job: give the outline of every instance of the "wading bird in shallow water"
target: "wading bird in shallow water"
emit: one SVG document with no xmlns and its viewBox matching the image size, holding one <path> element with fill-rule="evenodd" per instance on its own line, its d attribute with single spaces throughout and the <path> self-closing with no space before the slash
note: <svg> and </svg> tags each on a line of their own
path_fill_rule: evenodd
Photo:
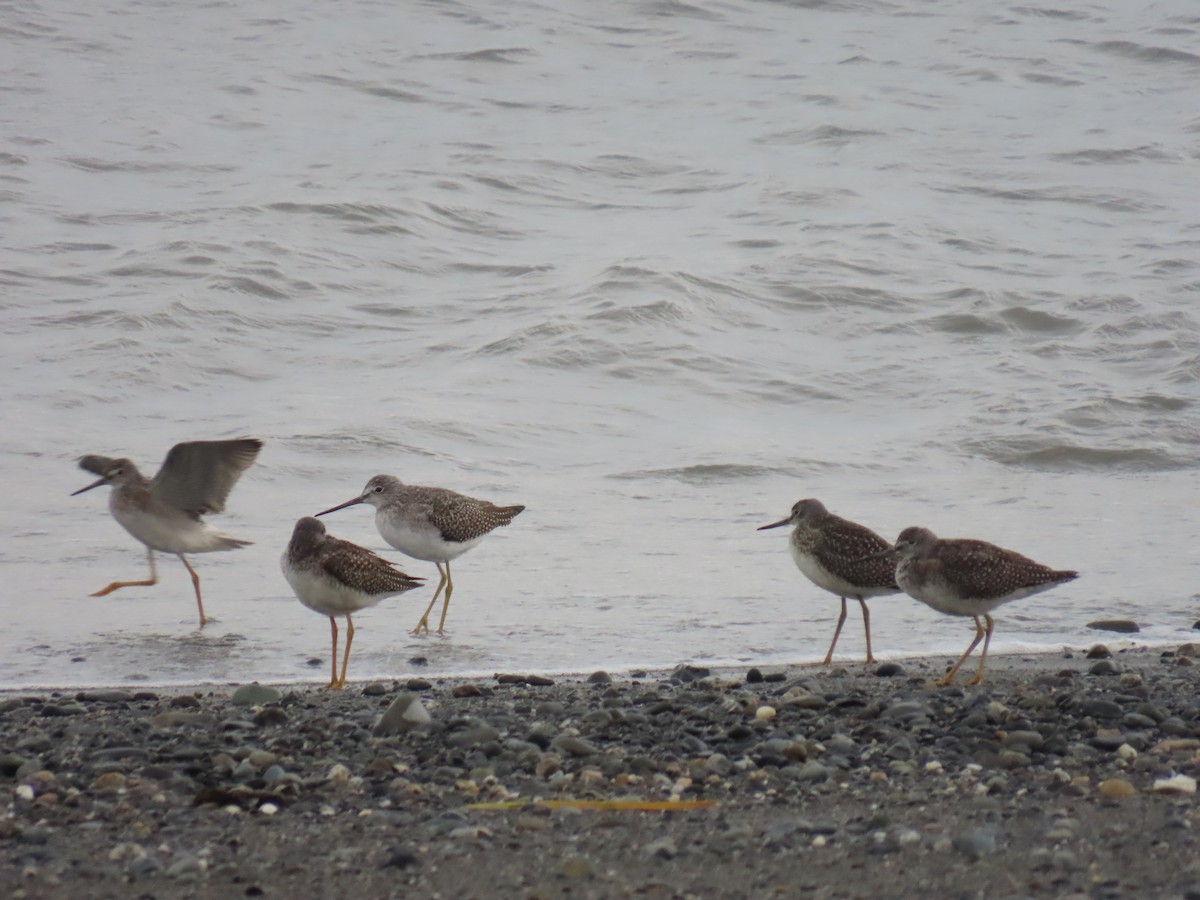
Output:
<svg viewBox="0 0 1200 900">
<path fill-rule="evenodd" d="M 859 601 L 862 610 L 866 637 L 866 663 L 875 662 L 872 650 L 869 613 L 866 598 L 900 593 L 895 578 L 895 563 L 876 555 L 891 548 L 887 541 L 866 527 L 833 514 L 817 499 L 804 499 L 795 503 L 788 517 L 757 529 L 761 531 L 789 525 L 794 526 L 789 542 L 791 553 L 799 571 L 817 586 L 840 597 L 841 612 L 823 665 L 829 665 L 847 614 L 846 597 L 852 597 Z"/>
<path fill-rule="evenodd" d="M 407 485 L 390 475 L 377 475 L 369 480 L 360 496 L 316 514 L 320 516 L 364 502 L 374 506 L 376 527 L 386 542 L 403 553 L 416 559 L 435 562 L 441 578 L 433 597 L 412 634 L 429 630 L 428 617 L 444 587 L 444 597 L 438 633 L 443 633 L 453 585 L 449 562 L 476 546 L 489 533 L 498 527 L 507 525 L 526 508 L 522 505 L 498 506 L 490 502 L 469 497 L 444 488 Z"/>
<path fill-rule="evenodd" d="M 147 580 L 113 582 L 91 596 L 104 596 L 122 587 L 155 585 L 157 580 L 154 550 L 177 555 L 191 576 L 198 606 L 201 628 L 206 624 L 199 578 L 183 554 L 236 549 L 253 543 L 224 534 L 200 519 L 203 514 L 223 512 L 227 496 L 243 472 L 254 462 L 264 443 L 256 439 L 185 442 L 172 447 L 154 479 L 146 479 L 129 459 L 89 455 L 79 459 L 80 468 L 100 476 L 97 481 L 72 493 L 72 497 L 105 484 L 113 486 L 109 499 L 110 511 L 117 522 L 146 547 L 151 576 Z"/>
<path fill-rule="evenodd" d="M 355 630 L 350 614 L 378 604 L 382 599 L 408 591 L 421 585 L 424 579 L 409 576 L 369 550 L 327 534 L 324 524 L 316 518 L 304 517 L 297 521 L 289 544 L 281 559 L 282 572 L 303 605 L 329 617 L 332 638 L 330 690 L 345 687 L 348 662 Z M 336 618 L 339 614 L 346 616 L 347 632 L 340 676 L 337 666 L 338 632 Z"/>
<path fill-rule="evenodd" d="M 962 665 L 983 639 L 983 649 L 977 671 L 967 684 L 981 684 L 994 623 L 990 611 L 1002 604 L 1044 591 L 1077 578 L 1077 571 L 1053 570 L 1020 554 L 980 540 L 964 539 L 940 539 L 927 528 L 912 526 L 901 532 L 893 549 L 880 555 L 898 557 L 895 580 L 906 593 L 943 614 L 973 617 L 977 632 L 964 654 L 939 683 L 949 686 Z"/>
</svg>

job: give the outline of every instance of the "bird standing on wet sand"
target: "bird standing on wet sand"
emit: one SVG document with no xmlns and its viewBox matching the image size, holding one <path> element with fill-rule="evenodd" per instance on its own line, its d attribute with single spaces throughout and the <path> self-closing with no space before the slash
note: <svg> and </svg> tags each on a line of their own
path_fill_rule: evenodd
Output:
<svg viewBox="0 0 1200 900">
<path fill-rule="evenodd" d="M 900 593 L 894 576 L 895 564 L 889 560 L 869 557 L 892 548 L 887 541 L 866 527 L 832 514 L 817 499 L 803 499 L 794 504 L 788 517 L 757 529 L 761 531 L 789 525 L 794 527 L 788 544 L 797 567 L 813 584 L 841 597 L 841 611 L 830 646 L 822 664 L 829 665 L 847 614 L 846 597 L 853 597 L 859 601 L 863 614 L 866 637 L 866 663 L 874 662 L 871 643 L 869 612 L 866 598 Z"/>
<path fill-rule="evenodd" d="M 449 562 L 476 546 L 490 532 L 509 523 L 526 508 L 522 505 L 498 506 L 490 502 L 469 497 L 444 488 L 407 485 L 391 475 L 376 475 L 369 480 L 360 496 L 316 514 L 320 516 L 357 504 L 368 503 L 376 508 L 375 521 L 379 533 L 388 544 L 415 559 L 435 562 L 440 576 L 439 584 L 431 601 L 412 633 L 429 630 L 428 615 L 444 589 L 444 597 L 438 633 L 443 633 L 448 606 L 453 588 Z"/>
<path fill-rule="evenodd" d="M 253 543 L 224 534 L 200 519 L 203 514 L 223 512 L 227 496 L 243 472 L 252 465 L 264 443 L 256 439 L 186 442 L 173 446 L 153 480 L 145 478 L 129 459 L 89 455 L 79 459 L 80 468 L 100 476 L 97 481 L 72 493 L 76 495 L 105 484 L 114 486 L 108 502 L 113 518 L 146 547 L 150 571 L 149 580 L 114 582 L 91 595 L 104 596 L 122 587 L 155 585 L 157 578 L 154 550 L 177 555 L 189 572 L 195 591 L 201 627 L 206 624 L 199 579 L 183 554 L 236 549 Z"/>
<path fill-rule="evenodd" d="M 982 639 L 984 643 L 978 670 L 967 684 L 981 684 L 994 623 L 990 611 L 999 605 L 1044 591 L 1077 578 L 1077 571 L 1053 570 L 1020 554 L 983 541 L 970 539 L 940 539 L 927 528 L 912 526 L 901 532 L 893 549 L 883 554 L 897 556 L 896 581 L 906 593 L 942 613 L 973 617 L 977 632 L 966 651 L 939 684 L 950 685 L 959 669 Z M 986 627 L 979 621 L 982 614 Z"/>
<path fill-rule="evenodd" d="M 329 617 L 332 632 L 331 677 L 328 689 L 339 689 L 345 686 L 349 655 L 355 631 L 350 614 L 378 604 L 382 599 L 408 591 L 421 585 L 424 579 L 409 576 L 370 550 L 327 534 L 324 524 L 312 516 L 297 520 L 289 545 L 281 558 L 281 570 L 303 605 Z M 338 631 L 336 621 L 338 615 L 346 616 L 347 633 L 340 677 L 337 667 Z"/>
</svg>

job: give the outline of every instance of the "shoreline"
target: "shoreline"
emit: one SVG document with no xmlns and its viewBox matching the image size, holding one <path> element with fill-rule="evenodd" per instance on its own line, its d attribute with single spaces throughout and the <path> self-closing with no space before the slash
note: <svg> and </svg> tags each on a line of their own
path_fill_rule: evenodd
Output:
<svg viewBox="0 0 1200 900">
<path fill-rule="evenodd" d="M 152 686 L 0 692 L 0 775 L 7 801 L 0 813 L 0 887 L 14 897 L 175 897 L 385 895 L 465 897 L 820 897 L 1129 896 L 1200 897 L 1200 814 L 1194 780 L 1200 776 L 1200 647 L 1175 648 L 990 655 L 983 686 L 931 687 L 955 655 L 826 667 L 761 666 L 762 681 L 748 680 L 748 668 L 647 670 L 644 678 L 594 673 L 540 679 L 548 684 L 453 677 L 353 683 L 340 693 L 309 684 Z"/>
<path fill-rule="evenodd" d="M 836 658 L 830 667 L 823 666 L 819 655 L 810 660 L 756 663 L 688 659 L 671 664 L 619 665 L 570 670 L 548 668 L 455 672 L 425 671 L 424 664 L 413 665 L 402 675 L 356 678 L 352 671 L 346 691 L 360 690 L 370 684 L 401 684 L 411 679 L 423 679 L 438 683 L 491 680 L 502 674 L 515 673 L 566 681 L 585 678 L 600 668 L 615 678 L 642 680 L 666 677 L 679 666 L 694 666 L 709 669 L 714 676 L 736 679 L 752 668 L 768 671 L 800 672 L 845 670 L 853 674 L 887 663 L 933 670 L 941 660 L 947 661 L 946 670 L 961 654 L 963 648 L 952 648 L 943 653 L 934 652 L 878 654 L 874 664 L 867 664 L 859 657 Z M 104 680 L 86 683 L 0 685 L 0 698 L 39 693 L 106 690 L 143 691 L 213 691 L 230 690 L 247 683 L 257 683 L 287 690 L 324 688 L 325 676 L 315 676 L 310 679 L 203 680 L 157 681 L 149 679 Z M 1092 646 L 1103 645 L 1115 654 L 1154 653 L 1174 649 L 1188 642 L 1179 638 L 1150 641 L 1130 639 L 1130 635 L 1099 631 L 1088 645 L 1027 646 L 1016 648 L 991 649 L 988 656 L 989 671 L 993 661 L 1020 658 L 1030 662 L 1052 658 L 1069 658 L 1086 655 Z M 969 678 L 980 654 L 977 648 L 965 664 L 958 680 Z"/>
</svg>

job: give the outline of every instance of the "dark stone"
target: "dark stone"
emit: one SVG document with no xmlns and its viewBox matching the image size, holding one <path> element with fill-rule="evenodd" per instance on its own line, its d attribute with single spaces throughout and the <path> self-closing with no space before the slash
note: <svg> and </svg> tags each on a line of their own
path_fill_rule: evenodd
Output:
<svg viewBox="0 0 1200 900">
<path fill-rule="evenodd" d="M 381 868 L 387 868 L 391 867 L 403 869 L 419 864 L 419 860 L 415 853 L 406 848 L 397 848 L 392 851 L 387 860 L 382 864 Z"/>
<path fill-rule="evenodd" d="M 253 720 L 254 725 L 258 727 L 265 727 L 282 725 L 288 723 L 288 715 L 285 710 L 278 706 L 268 706 L 256 713 Z"/>
<path fill-rule="evenodd" d="M 874 673 L 876 677 L 887 678 L 901 676 L 905 675 L 905 670 L 898 663 L 892 662 L 885 662 L 877 667 Z"/>
<path fill-rule="evenodd" d="M 425 679 L 419 678 L 411 678 L 404 684 L 407 691 L 420 691 L 432 689 L 432 683 Z"/>
<path fill-rule="evenodd" d="M 587 679 L 587 683 L 592 684 L 608 684 L 612 683 L 612 678 L 606 671 L 600 670 L 590 674 Z"/>
<path fill-rule="evenodd" d="M 763 683 L 763 673 L 757 668 L 752 668 L 748 670 L 745 679 L 746 683 L 753 684 Z"/>
<path fill-rule="evenodd" d="M 686 664 L 681 664 L 672 671 L 670 678 L 671 682 L 682 683 L 690 683 L 710 676 L 711 672 L 708 668 Z"/>
<path fill-rule="evenodd" d="M 1091 659 L 1109 659 L 1112 655 L 1111 651 L 1103 644 L 1095 644 L 1086 652 L 1086 658 Z"/>
</svg>

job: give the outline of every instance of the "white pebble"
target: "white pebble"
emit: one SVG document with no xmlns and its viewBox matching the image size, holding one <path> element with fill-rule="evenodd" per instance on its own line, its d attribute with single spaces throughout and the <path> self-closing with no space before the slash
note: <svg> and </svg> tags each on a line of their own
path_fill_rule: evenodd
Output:
<svg viewBox="0 0 1200 900">
<path fill-rule="evenodd" d="M 817 835 L 812 839 L 811 846 L 815 848 L 820 848 L 826 846 L 828 840 L 822 835 Z"/>
<path fill-rule="evenodd" d="M 925 771 L 932 774 L 940 774 L 943 770 L 943 766 L 941 762 L 936 760 L 930 760 L 925 765 Z"/>
<path fill-rule="evenodd" d="M 1197 789 L 1197 780 L 1187 775 L 1180 774 L 1167 778 L 1154 780 L 1152 791 L 1158 793 L 1195 793 Z"/>
<path fill-rule="evenodd" d="M 23 801 L 31 801 L 35 798 L 35 793 L 32 787 L 27 784 L 20 784 L 15 790 L 16 798 Z"/>
<path fill-rule="evenodd" d="M 773 707 L 766 705 L 758 707 L 755 713 L 755 717 L 760 720 L 770 720 L 776 716 L 777 712 Z"/>
<path fill-rule="evenodd" d="M 343 763 L 335 763 L 330 769 L 327 777 L 332 781 L 337 782 L 347 782 L 350 778 L 350 770 Z"/>
<path fill-rule="evenodd" d="M 263 815 L 270 816 L 274 815 L 279 811 L 279 807 L 275 804 L 270 802 L 264 802 L 259 808 L 259 812 Z"/>
<path fill-rule="evenodd" d="M 1126 743 L 1121 745 L 1116 752 L 1119 757 L 1124 760 L 1134 760 L 1138 755 L 1138 751 L 1130 745 Z"/>
</svg>

